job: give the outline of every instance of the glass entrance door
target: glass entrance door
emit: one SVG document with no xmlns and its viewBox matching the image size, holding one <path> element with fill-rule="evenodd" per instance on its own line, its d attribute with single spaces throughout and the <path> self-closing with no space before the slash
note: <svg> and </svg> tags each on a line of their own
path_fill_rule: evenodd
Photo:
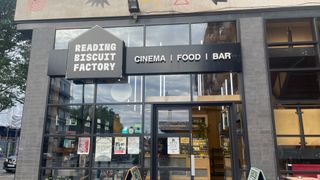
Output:
<svg viewBox="0 0 320 180">
<path fill-rule="evenodd" d="M 233 173 L 232 163 L 231 128 L 230 121 L 231 117 L 229 107 L 225 106 L 185 106 L 173 107 L 157 106 L 152 110 L 154 111 L 153 130 L 153 152 L 151 166 L 153 170 L 151 174 L 152 179 L 169 180 L 187 180 L 191 179 L 200 180 L 232 180 Z"/>
<path fill-rule="evenodd" d="M 194 157 L 194 166 L 190 167 L 195 171 L 193 179 L 198 180 L 232 180 L 233 173 L 232 170 L 232 157 L 231 138 L 230 113 L 229 106 L 193 106 L 192 109 L 192 121 L 191 119 L 192 127 L 192 145 L 191 143 L 192 151 L 192 157 Z"/>
<path fill-rule="evenodd" d="M 190 108 L 158 108 L 156 114 L 157 112 L 157 121 L 155 131 L 157 132 L 156 139 L 157 165 L 157 173 L 158 179 L 162 180 L 177 179 L 181 179 L 186 180 L 191 179 L 191 145 L 191 128 L 190 117 L 191 113 Z"/>
</svg>

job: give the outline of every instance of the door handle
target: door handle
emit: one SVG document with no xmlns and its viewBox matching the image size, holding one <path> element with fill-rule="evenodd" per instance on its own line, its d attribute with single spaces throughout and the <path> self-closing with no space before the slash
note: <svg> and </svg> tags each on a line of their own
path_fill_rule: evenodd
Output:
<svg viewBox="0 0 320 180">
<path fill-rule="evenodd" d="M 192 153 L 191 158 L 191 176 L 195 176 L 195 157 Z"/>
</svg>

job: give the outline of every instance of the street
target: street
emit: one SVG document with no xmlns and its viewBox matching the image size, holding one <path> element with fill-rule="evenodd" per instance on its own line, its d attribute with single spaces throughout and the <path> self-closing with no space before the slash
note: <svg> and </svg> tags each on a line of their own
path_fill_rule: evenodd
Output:
<svg viewBox="0 0 320 180">
<path fill-rule="evenodd" d="M 3 163 L 4 159 L 2 158 L 0 158 L 0 179 L 3 180 L 14 180 L 14 173 L 10 173 L 6 172 L 3 168 Z"/>
</svg>

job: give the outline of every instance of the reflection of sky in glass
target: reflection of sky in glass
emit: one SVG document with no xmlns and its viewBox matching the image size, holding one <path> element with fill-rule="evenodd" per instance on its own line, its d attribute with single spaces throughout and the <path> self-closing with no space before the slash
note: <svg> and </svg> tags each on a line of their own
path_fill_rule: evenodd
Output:
<svg viewBox="0 0 320 180">
<path fill-rule="evenodd" d="M 106 28 L 106 30 L 115 36 L 124 41 L 127 47 L 142 47 L 143 45 L 143 27 L 119 27 L 117 28 Z"/>
<path fill-rule="evenodd" d="M 130 127 L 136 124 L 141 124 L 142 122 L 142 117 L 141 110 L 142 106 L 140 105 L 113 105 L 111 106 L 102 106 L 104 107 L 108 107 L 108 109 L 112 109 L 112 111 L 119 115 L 120 119 L 120 123 L 124 126 L 123 127 L 131 128 Z"/>
<path fill-rule="evenodd" d="M 191 43 L 194 44 L 198 44 L 223 43 L 232 43 L 236 42 L 236 32 L 235 23 L 233 22 L 218 22 L 212 23 L 191 24 Z"/>
<path fill-rule="evenodd" d="M 65 30 L 58 30 L 56 31 L 55 44 L 55 49 L 67 49 L 69 41 L 70 41 L 84 32 L 88 30 L 89 29 L 67 29 Z"/>
<path fill-rule="evenodd" d="M 166 75 L 165 82 L 165 87 L 164 91 L 167 97 L 168 96 L 186 96 L 190 95 L 190 75 Z"/>
<path fill-rule="evenodd" d="M 94 84 L 85 84 L 84 87 L 84 103 L 93 103 L 94 99 Z"/>
<path fill-rule="evenodd" d="M 225 93 L 226 88 L 229 96 L 230 94 L 231 96 L 231 78 L 230 73 L 210 73 L 206 74 L 202 74 L 192 75 L 192 84 L 193 96 L 197 96 L 216 95 L 221 95 L 221 88 L 223 88 L 223 92 Z M 236 73 L 231 73 L 232 75 L 232 89 L 233 94 L 240 94 L 238 86 L 239 83 L 238 80 L 238 74 Z M 199 95 L 199 93 L 199 88 L 201 88 L 201 90 Z M 227 82 L 227 86 L 225 86 L 225 82 Z"/>
<path fill-rule="evenodd" d="M 106 30 L 115 36 L 124 41 L 127 47 L 139 47 L 143 46 L 143 27 L 120 27 L 116 28 L 105 28 L 105 31 Z M 55 45 L 55 49 L 67 49 L 68 47 L 68 43 L 73 39 L 77 37 L 89 29 L 66 29 L 64 30 L 57 30 L 56 32 Z"/>
<path fill-rule="evenodd" d="M 97 87 L 97 103 L 118 102 L 121 100 L 120 102 L 141 102 L 142 100 L 142 94 L 141 96 L 142 90 L 141 92 L 142 86 L 142 76 L 132 76 L 128 77 L 128 83 L 107 84 L 98 84 Z M 123 99 L 115 97 L 115 95 L 120 97 L 122 93 L 123 94 L 123 98 L 128 97 L 130 98 Z M 131 88 L 125 87 L 129 85 L 130 85 Z M 130 90 L 132 92 L 127 92 Z M 116 92 L 111 92 L 113 91 L 118 91 Z M 123 87 L 123 88 L 120 87 L 124 86 Z"/>
<path fill-rule="evenodd" d="M 159 110 L 158 113 L 159 123 L 160 121 L 171 122 L 185 122 L 189 121 L 189 111 L 187 110 Z M 147 104 L 145 107 L 144 126 L 144 133 L 151 133 L 151 105 Z"/>
<path fill-rule="evenodd" d="M 205 33 L 207 27 L 207 23 L 203 23 L 201 24 L 192 24 L 191 27 L 191 38 L 192 42 L 190 43 L 195 44 L 203 44 L 200 42 L 203 42 Z"/>
<path fill-rule="evenodd" d="M 189 29 L 187 24 L 184 24 L 180 25 L 167 25 L 151 26 L 147 26 L 146 29 L 146 46 L 152 46 L 173 45 L 188 45 L 189 43 Z"/>
<path fill-rule="evenodd" d="M 147 98 L 149 96 L 160 96 L 160 85 L 162 89 L 161 91 L 166 93 L 162 95 L 171 96 L 189 96 L 190 94 L 190 75 L 167 75 L 159 76 L 161 75 L 158 75 L 154 76 L 146 76 L 146 88 L 145 90 Z M 162 78 L 161 82 L 161 86 L 160 83 L 160 78 Z"/>
<path fill-rule="evenodd" d="M 64 104 L 65 103 L 93 103 L 94 101 L 94 84 L 75 84 L 75 83 L 71 81 L 67 81 L 63 79 L 61 79 L 60 87 L 59 102 Z M 83 93 L 84 91 L 84 95 L 83 97 Z M 55 92 L 50 92 L 53 93 Z"/>
<path fill-rule="evenodd" d="M 72 82 L 71 86 L 70 91 L 71 98 L 70 96 L 71 100 L 70 98 L 70 103 L 82 103 L 82 99 L 83 85 L 79 84 L 73 84 Z"/>
<path fill-rule="evenodd" d="M 146 104 L 145 107 L 144 123 L 144 132 L 147 133 L 151 133 L 151 106 L 150 104 Z"/>
<path fill-rule="evenodd" d="M 159 110 L 158 113 L 158 121 L 176 122 L 184 122 L 189 121 L 189 111 L 187 110 Z"/>
<path fill-rule="evenodd" d="M 175 127 L 177 122 L 185 122 L 186 127 L 184 128 L 187 128 L 187 125 L 189 121 L 189 111 L 187 110 L 159 110 L 158 113 L 158 132 L 161 133 L 166 132 L 165 129 L 170 129 L 170 125 L 171 126 Z M 169 128 L 166 128 L 167 127 Z"/>
</svg>

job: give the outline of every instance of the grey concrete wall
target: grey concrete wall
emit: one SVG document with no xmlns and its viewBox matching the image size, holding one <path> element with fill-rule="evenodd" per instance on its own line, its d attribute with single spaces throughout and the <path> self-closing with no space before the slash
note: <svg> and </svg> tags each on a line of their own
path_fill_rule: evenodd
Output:
<svg viewBox="0 0 320 180">
<path fill-rule="evenodd" d="M 31 55 L 28 73 L 26 96 L 23 113 L 21 133 L 17 164 L 17 168 L 15 176 L 16 180 L 38 180 L 40 159 L 42 140 L 44 123 L 45 119 L 45 112 L 47 101 L 47 96 L 49 79 L 47 75 L 49 52 L 52 49 L 54 41 L 54 29 L 34 29 L 33 33 Z"/>
<path fill-rule="evenodd" d="M 272 119 L 270 99 L 267 67 L 264 31 L 264 23 L 262 18 L 256 17 L 258 18 L 246 18 L 240 19 L 240 27 L 241 43 L 243 63 L 243 70 L 245 101 L 246 110 L 250 158 L 252 167 L 256 167 L 262 169 L 267 178 L 271 180 L 275 180 L 277 175 L 275 150 Z"/>
</svg>

